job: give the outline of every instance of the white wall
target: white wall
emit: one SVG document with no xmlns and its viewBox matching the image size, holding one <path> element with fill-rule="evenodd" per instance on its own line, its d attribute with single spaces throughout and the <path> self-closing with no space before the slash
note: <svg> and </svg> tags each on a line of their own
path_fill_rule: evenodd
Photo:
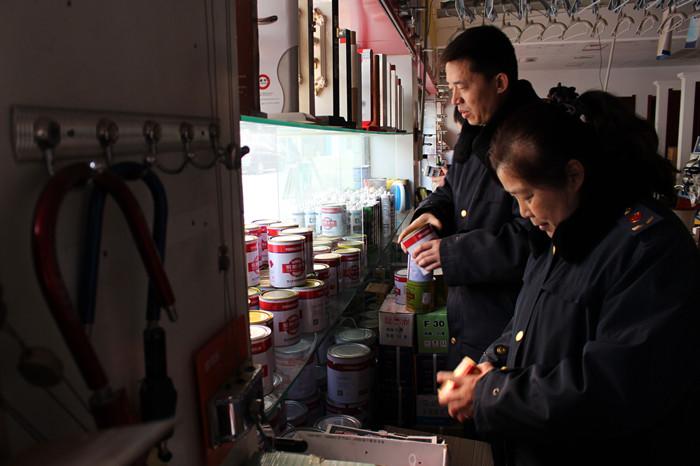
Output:
<svg viewBox="0 0 700 466">
<path fill-rule="evenodd" d="M 609 80 L 608 91 L 616 95 L 625 96 L 636 95 L 636 110 L 639 115 L 646 117 L 648 95 L 656 95 L 656 91 L 653 81 L 677 79 L 680 90 L 680 80 L 676 77 L 679 72 L 700 72 L 700 65 L 691 67 L 677 67 L 665 66 L 642 68 L 612 68 Z M 578 93 L 593 89 L 602 89 L 601 84 L 605 79 L 605 67 L 601 71 L 597 69 L 566 69 L 529 71 L 525 70 L 520 70 L 520 77 L 530 81 L 539 96 L 546 97 L 550 88 L 556 86 L 560 82 L 566 86 L 575 86 Z"/>
<path fill-rule="evenodd" d="M 30 235 L 35 202 L 49 177 L 42 163 L 17 163 L 13 156 L 10 128 L 10 106 L 14 104 L 164 114 L 210 116 L 207 40 L 203 2 L 138 1 L 108 2 L 29 2 L 15 0 L 4 2 L 0 26 L 0 155 L 0 276 L 8 323 L 28 345 L 52 349 L 63 363 L 65 376 L 85 401 L 90 394 L 44 300 L 34 270 Z M 178 391 L 176 429 L 170 446 L 174 454 L 172 466 L 201 464 L 202 454 L 197 390 L 193 374 L 193 353 L 228 321 L 223 306 L 223 282 L 217 270 L 218 236 L 216 182 L 214 172 L 189 168 L 175 177 L 158 173 L 166 188 L 169 206 L 168 239 L 165 265 L 175 296 L 180 320 L 172 324 L 163 316 L 162 325 L 167 331 L 168 369 Z M 114 388 L 125 387 L 131 405 L 136 413 L 139 381 L 143 376 L 142 331 L 145 325 L 147 278 L 123 218 L 113 201 L 106 202 L 96 321 L 92 342 Z M 0 332 L 0 394 L 50 440 L 78 435 L 81 429 L 42 391 L 21 379 L 16 367 L 20 353 L 19 345 L 4 332 Z M 86 189 L 77 189 L 63 202 L 58 229 L 58 248 L 63 275 L 74 302 L 86 214 Z M 222 144 L 229 143 L 226 118 L 228 111 L 226 96 L 226 55 L 223 1 L 215 5 L 217 55 L 212 57 L 220 88 L 213 90 L 222 119 Z M 13 419 L 0 410 L 0 462 L 35 444 Z M 52 391 L 88 426 L 93 426 L 91 417 L 63 384 Z M 234 265 L 233 305 L 246 314 L 245 272 Z M 225 235 L 241 231 L 241 204 L 224 205 L 226 217 L 233 220 Z M 148 218 L 152 218 L 150 197 L 145 187 L 130 183 Z M 237 241 L 228 241 L 232 258 L 241 257 L 243 244 L 239 233 Z M 239 174 L 232 175 L 232 190 L 240 193 Z"/>
</svg>

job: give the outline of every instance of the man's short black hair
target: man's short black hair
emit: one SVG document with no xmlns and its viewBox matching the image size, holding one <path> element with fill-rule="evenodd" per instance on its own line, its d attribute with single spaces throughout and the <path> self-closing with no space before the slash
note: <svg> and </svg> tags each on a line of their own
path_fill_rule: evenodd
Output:
<svg viewBox="0 0 700 466">
<path fill-rule="evenodd" d="M 443 63 L 465 59 L 470 60 L 470 71 L 485 75 L 488 79 L 502 72 L 507 75 L 511 86 L 518 80 L 517 60 L 514 48 L 509 38 L 500 30 L 493 26 L 484 25 L 466 29 L 447 45 L 442 54 L 441 58 Z"/>
</svg>

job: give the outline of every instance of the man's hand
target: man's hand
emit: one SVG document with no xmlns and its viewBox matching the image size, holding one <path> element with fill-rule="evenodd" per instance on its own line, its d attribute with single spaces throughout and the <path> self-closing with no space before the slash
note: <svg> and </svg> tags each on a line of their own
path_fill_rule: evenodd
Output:
<svg viewBox="0 0 700 466">
<path fill-rule="evenodd" d="M 420 244 L 414 249 L 412 255 L 415 261 L 419 266 L 427 271 L 431 271 L 440 267 L 441 267 L 440 252 L 440 247 L 441 239 L 437 239 L 433 240 L 430 240 Z"/>
<path fill-rule="evenodd" d="M 442 223 L 433 214 L 429 213 L 423 213 L 404 229 L 399 236 L 398 239 L 399 245 L 406 236 L 415 230 L 420 228 L 426 224 L 430 224 L 437 230 L 442 230 Z M 401 245 L 404 252 L 408 251 Z"/>
<path fill-rule="evenodd" d="M 474 411 L 474 395 L 475 387 L 479 380 L 487 373 L 494 369 L 490 362 L 485 362 L 475 366 L 471 365 L 470 369 L 460 375 L 456 369 L 454 372 L 442 371 L 437 374 L 437 381 L 443 384 L 438 393 L 438 401 L 441 406 L 447 406 L 449 415 L 460 422 L 464 422 L 467 419 L 473 417 Z"/>
</svg>

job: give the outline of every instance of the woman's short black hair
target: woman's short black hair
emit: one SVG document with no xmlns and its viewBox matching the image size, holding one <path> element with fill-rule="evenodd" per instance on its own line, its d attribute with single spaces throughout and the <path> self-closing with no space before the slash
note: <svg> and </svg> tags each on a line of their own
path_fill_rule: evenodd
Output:
<svg viewBox="0 0 700 466">
<path fill-rule="evenodd" d="M 506 166 L 514 174 L 531 184 L 539 186 L 560 187 L 566 183 L 566 168 L 568 161 L 574 159 L 580 161 L 585 168 L 584 194 L 589 193 L 628 203 L 657 195 L 674 196 L 675 171 L 669 162 L 657 154 L 658 139 L 654 130 L 646 121 L 638 117 L 613 95 L 600 91 L 590 91 L 581 95 L 576 106 L 582 113 L 573 115 L 557 104 L 542 101 L 521 108 L 512 113 L 498 129 L 492 140 L 490 158 L 493 167 Z"/>
<path fill-rule="evenodd" d="M 513 46 L 509 38 L 499 29 L 493 26 L 484 25 L 467 29 L 461 33 L 447 45 L 441 56 L 442 62 L 444 63 L 466 59 L 470 62 L 470 71 L 482 74 L 490 78 L 502 72 L 507 75 L 511 85 L 517 81 L 518 77 L 517 60 Z"/>
</svg>

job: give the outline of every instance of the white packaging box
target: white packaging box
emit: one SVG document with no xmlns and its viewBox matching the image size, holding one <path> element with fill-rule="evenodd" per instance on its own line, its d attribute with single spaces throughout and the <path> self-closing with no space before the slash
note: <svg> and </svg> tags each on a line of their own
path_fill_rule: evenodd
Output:
<svg viewBox="0 0 700 466">
<path fill-rule="evenodd" d="M 266 113 L 295 112 L 299 111 L 298 59 L 299 33 L 298 10 L 298 0 L 257 0 L 258 18 L 277 18 L 268 23 L 258 24 L 259 43 L 260 71 L 259 81 L 261 110 Z"/>
<path fill-rule="evenodd" d="M 435 466 L 446 466 L 447 456 L 447 445 L 443 443 L 438 443 L 345 434 L 342 435 L 308 431 L 298 431 L 297 435 L 307 442 L 308 446 L 307 452 L 325 458 L 346 461 L 356 461 L 386 466 L 426 465 Z"/>
<path fill-rule="evenodd" d="M 415 314 L 406 310 L 405 305 L 396 304 L 392 294 L 387 296 L 379 310 L 378 314 L 379 318 L 379 341 L 381 345 L 408 347 L 412 347 L 415 339 Z"/>
</svg>

